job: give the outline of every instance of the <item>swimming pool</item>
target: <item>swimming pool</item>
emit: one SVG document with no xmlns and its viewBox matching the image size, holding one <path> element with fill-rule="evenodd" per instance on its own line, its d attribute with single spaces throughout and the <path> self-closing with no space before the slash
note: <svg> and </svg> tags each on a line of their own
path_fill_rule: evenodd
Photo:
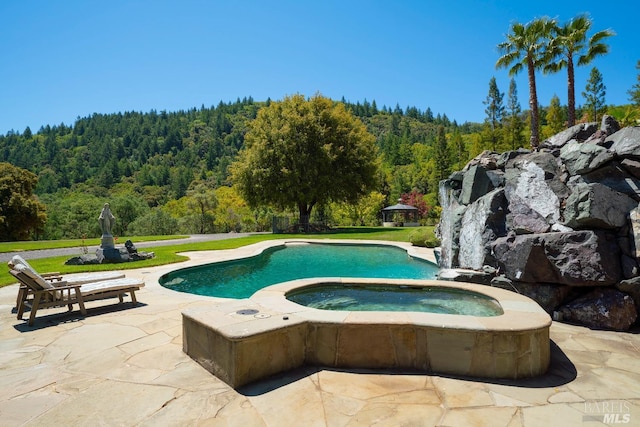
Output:
<svg viewBox="0 0 640 427">
<path fill-rule="evenodd" d="M 417 279 L 434 279 L 437 275 L 437 266 L 429 262 L 409 256 L 406 250 L 397 247 L 384 245 L 360 244 L 310 243 L 290 242 L 286 244 L 267 249 L 258 255 L 241 259 L 213 263 L 173 271 L 162 276 L 159 281 L 162 286 L 177 291 L 209 296 L 240 299 L 249 297 L 257 291 L 270 285 L 298 279 L 314 277 L 347 277 Z"/>
</svg>

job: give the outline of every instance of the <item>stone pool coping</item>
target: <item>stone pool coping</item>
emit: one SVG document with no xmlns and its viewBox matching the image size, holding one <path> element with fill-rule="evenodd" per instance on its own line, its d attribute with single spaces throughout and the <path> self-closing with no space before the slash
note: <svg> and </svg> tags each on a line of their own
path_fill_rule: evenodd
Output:
<svg viewBox="0 0 640 427">
<path fill-rule="evenodd" d="M 225 300 L 209 307 L 202 307 L 183 311 L 183 351 L 216 376 L 236 388 L 265 377 L 306 365 L 348 368 L 409 368 L 429 372 L 478 377 L 516 379 L 543 375 L 549 366 L 550 354 L 549 329 L 552 319 L 535 302 L 526 297 L 506 290 L 468 283 L 421 280 L 315 278 L 298 280 L 274 285 L 257 292 L 249 299 Z M 505 313 L 499 316 L 481 317 L 409 312 L 371 312 L 325 311 L 302 306 L 287 300 L 284 295 L 293 288 L 321 283 L 348 283 L 388 283 L 451 287 L 479 292 L 498 300 Z M 319 243 L 300 239 L 287 239 L 259 247 L 253 254 L 259 254 L 266 248 L 288 243 Z M 389 245 L 414 249 L 391 241 Z M 320 243 L 344 243 L 344 241 L 321 241 Z"/>
</svg>

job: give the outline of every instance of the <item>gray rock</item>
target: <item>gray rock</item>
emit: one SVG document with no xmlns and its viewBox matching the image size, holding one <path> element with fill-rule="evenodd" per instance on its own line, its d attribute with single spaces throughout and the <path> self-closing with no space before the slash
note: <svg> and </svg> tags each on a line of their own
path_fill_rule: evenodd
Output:
<svg viewBox="0 0 640 427">
<path fill-rule="evenodd" d="M 634 258 L 624 254 L 621 257 L 622 277 L 625 279 L 629 279 L 638 276 L 640 272 L 638 264 Z"/>
<path fill-rule="evenodd" d="M 583 123 L 575 125 L 547 139 L 540 144 L 540 148 L 559 148 L 563 146 L 568 142 L 572 140 L 577 140 L 578 142 L 582 142 L 589 138 L 598 128 L 598 124 L 594 122 L 592 123 Z"/>
<path fill-rule="evenodd" d="M 640 277 L 637 276 L 632 278 L 624 280 L 617 284 L 616 285 L 616 289 L 629 295 L 633 299 L 636 309 L 636 311 L 640 312 Z"/>
<path fill-rule="evenodd" d="M 573 229 L 569 227 L 559 223 L 556 223 L 551 225 L 551 232 L 569 232 L 574 231 Z"/>
<path fill-rule="evenodd" d="M 635 257 L 636 259 L 640 260 L 640 206 L 636 206 L 629 214 L 629 240 L 630 240 L 628 249 L 631 256 Z"/>
<path fill-rule="evenodd" d="M 617 283 L 621 277 L 620 252 L 614 238 L 604 233 L 588 230 L 565 233 L 547 233 L 515 236 L 515 238 L 498 238 L 491 244 L 493 260 L 502 273 L 509 279 L 521 282 L 562 284 L 576 287 L 589 286 L 605 286 Z"/>
<path fill-rule="evenodd" d="M 515 194 L 511 194 L 509 201 L 507 219 L 507 229 L 512 230 L 517 234 L 534 234 L 549 232 L 550 227 L 545 218 L 533 209 Z"/>
<path fill-rule="evenodd" d="M 628 172 L 636 178 L 640 178 L 640 161 L 637 161 L 632 159 L 624 158 L 620 163 L 621 166 Z"/>
<path fill-rule="evenodd" d="M 605 114 L 601 121 L 601 125 L 600 130 L 605 132 L 607 135 L 611 135 L 617 132 L 621 129 L 619 124 L 614 117 Z"/>
<path fill-rule="evenodd" d="M 506 201 L 503 189 L 497 189 L 480 198 L 468 207 L 464 213 L 460 226 L 458 266 L 464 268 L 481 269 L 484 264 L 489 251 L 487 244 L 498 237 L 506 235 Z"/>
<path fill-rule="evenodd" d="M 462 191 L 460 197 L 460 202 L 465 205 L 473 203 L 480 197 L 488 193 L 493 187 L 492 183 L 487 174 L 485 168 L 479 165 L 473 165 L 465 172 L 462 184 Z"/>
<path fill-rule="evenodd" d="M 537 302 L 546 312 L 550 314 L 559 307 L 562 302 L 570 292 L 571 287 L 567 286 L 550 284 L 535 284 L 519 282 L 514 282 L 503 276 L 495 277 L 491 282 L 491 286 L 513 291 L 526 296 Z"/>
<path fill-rule="evenodd" d="M 526 149 L 522 148 L 517 149 L 519 150 L 507 151 L 500 155 L 496 163 L 497 168 L 504 170 L 507 164 L 511 163 L 512 160 L 520 156 L 531 153 L 531 150 Z"/>
<path fill-rule="evenodd" d="M 462 218 L 467 206 L 460 205 L 457 199 L 454 195 L 455 191 L 453 187 L 458 183 L 456 181 L 448 180 L 442 180 L 439 186 L 439 199 L 443 210 L 441 216 L 440 220 L 436 228 L 435 233 L 441 243 L 441 250 L 439 264 L 440 268 L 449 268 L 458 266 L 459 236 Z"/>
<path fill-rule="evenodd" d="M 482 271 L 471 270 L 465 269 L 448 269 L 444 270 L 440 270 L 438 274 L 438 279 L 441 280 L 460 282 L 474 283 L 479 284 L 486 285 L 490 284 L 493 277 L 494 276 L 490 274 Z"/>
<path fill-rule="evenodd" d="M 566 168 L 570 175 L 575 175 L 587 173 L 600 167 L 614 158 L 614 153 L 598 145 L 591 143 L 580 143 L 571 141 L 562 147 L 560 154 L 561 159 L 563 160 Z"/>
<path fill-rule="evenodd" d="M 637 320 L 637 313 L 633 299 L 629 296 L 613 288 L 597 288 L 585 295 L 569 303 L 564 305 L 558 310 L 563 320 L 580 323 L 589 327 L 609 329 L 620 331 L 626 331 Z"/>
<path fill-rule="evenodd" d="M 505 174 L 506 178 L 505 193 L 508 200 L 518 198 L 521 202 L 529 207 L 549 223 L 553 223 L 558 221 L 560 217 L 560 199 L 548 182 L 545 178 L 546 172 L 537 164 L 531 161 L 524 161 L 519 164 L 519 168 L 510 170 Z"/>
<path fill-rule="evenodd" d="M 497 169 L 497 162 L 501 155 L 498 153 L 489 150 L 485 150 L 467 163 L 467 164 L 463 169 L 463 171 L 467 171 L 470 167 L 474 166 L 479 165 L 485 168 L 485 170 L 493 170 Z"/>
<path fill-rule="evenodd" d="M 574 229 L 597 228 L 603 228 L 607 229 L 623 227 L 627 224 L 627 219 L 631 210 L 637 207 L 637 202 L 625 195 L 615 191 L 608 187 L 598 183 L 591 184 L 579 184 L 575 186 L 571 195 L 567 198 L 564 212 L 565 224 Z"/>
<path fill-rule="evenodd" d="M 629 156 L 640 157 L 640 127 L 636 126 L 634 127 L 626 127 L 608 137 L 605 141 L 605 143 L 611 144 L 610 150 L 614 152 L 617 157 L 627 157 Z"/>
<path fill-rule="evenodd" d="M 574 176 L 569 180 L 568 184 L 569 188 L 580 183 L 599 183 L 607 186 L 616 191 L 629 196 L 636 200 L 640 200 L 640 179 L 636 178 L 630 174 L 616 161 L 611 161 L 603 166 L 586 174 Z"/>
<path fill-rule="evenodd" d="M 487 176 L 491 182 L 492 188 L 504 187 L 505 181 L 504 172 L 500 170 L 488 170 L 490 171 L 486 171 Z"/>
</svg>

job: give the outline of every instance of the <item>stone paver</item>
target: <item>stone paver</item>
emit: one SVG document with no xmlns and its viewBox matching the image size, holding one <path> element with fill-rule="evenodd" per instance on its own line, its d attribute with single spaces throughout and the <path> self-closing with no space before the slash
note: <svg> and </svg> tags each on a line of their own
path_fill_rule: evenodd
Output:
<svg viewBox="0 0 640 427">
<path fill-rule="evenodd" d="M 87 303 L 89 314 L 83 318 L 77 310 L 68 314 L 65 309 L 41 310 L 33 328 L 16 319 L 12 310 L 17 292 L 17 285 L 0 288 L 0 426 L 66 425 L 153 426 L 217 425 L 260 426 L 389 426 L 401 425 L 478 426 L 539 426 L 612 425 L 628 420 L 627 425 L 640 425 L 640 334 L 598 331 L 554 322 L 551 328 L 552 364 L 548 374 L 539 378 L 520 381 L 477 380 L 411 372 L 340 370 L 305 367 L 234 391 L 182 352 L 181 313 L 183 309 L 217 304 L 220 300 L 173 292 L 156 284 L 160 274 L 176 269 L 176 265 L 125 271 L 128 276 L 144 278 L 147 286 L 138 293 L 139 306 L 108 306 L 117 300 Z M 208 261 L 227 251 L 194 254 L 190 263 Z"/>
</svg>

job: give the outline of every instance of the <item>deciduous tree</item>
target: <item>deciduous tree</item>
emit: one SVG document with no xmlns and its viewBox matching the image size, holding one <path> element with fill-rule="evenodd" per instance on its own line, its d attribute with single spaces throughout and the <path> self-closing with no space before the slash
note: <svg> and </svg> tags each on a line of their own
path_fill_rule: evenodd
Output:
<svg viewBox="0 0 640 427">
<path fill-rule="evenodd" d="M 31 172 L 3 162 L 0 166 L 0 241 L 8 241 L 27 240 L 35 236 L 43 230 L 46 222 L 45 206 L 34 196 L 33 192 L 37 184 L 37 176 Z"/>
<path fill-rule="evenodd" d="M 336 103 L 318 94 L 307 100 L 300 94 L 284 98 L 260 110 L 256 119 L 249 124 L 249 129 L 245 137 L 245 146 L 231 168 L 232 179 L 250 206 L 271 205 L 281 209 L 297 207 L 301 223 L 307 224 L 314 206 L 325 205 L 331 201 L 345 201 L 354 200 L 372 190 L 376 181 L 378 167 L 377 152 L 374 138 L 366 129 L 363 123 L 346 110 L 342 103 Z"/>
</svg>

